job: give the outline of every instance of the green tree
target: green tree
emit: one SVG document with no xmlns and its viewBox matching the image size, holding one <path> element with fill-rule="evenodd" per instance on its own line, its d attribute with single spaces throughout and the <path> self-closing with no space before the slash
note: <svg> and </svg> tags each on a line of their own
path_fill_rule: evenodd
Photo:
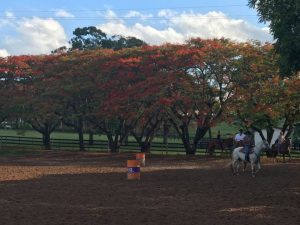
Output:
<svg viewBox="0 0 300 225">
<path fill-rule="evenodd" d="M 129 48 L 142 46 L 147 44 L 143 41 L 134 37 L 124 37 L 120 35 L 115 35 L 111 37 L 108 37 L 106 33 L 105 33 L 100 29 L 97 28 L 93 26 L 89 26 L 91 27 L 76 28 L 74 32 L 73 33 L 74 37 L 68 42 L 72 45 L 71 50 L 77 49 L 82 50 L 88 50 L 100 48 L 105 48 L 117 50 L 124 48 Z"/>
<path fill-rule="evenodd" d="M 270 29 L 276 41 L 276 50 L 280 55 L 279 62 L 280 68 L 280 72 L 282 76 L 289 76 L 295 73 L 299 73 L 300 69 L 300 57 L 299 59 L 300 51 L 300 0 L 249 0 L 249 6 L 253 8 L 257 9 L 261 22 L 266 22 L 270 23 Z"/>
<path fill-rule="evenodd" d="M 71 49 L 78 49 L 80 50 L 93 49 L 106 47 L 111 48 L 111 41 L 108 39 L 106 34 L 99 29 L 93 26 L 89 26 L 91 27 L 76 28 L 73 32 L 74 37 L 68 42 L 72 45 Z"/>
<path fill-rule="evenodd" d="M 135 37 L 125 37 L 120 35 L 116 35 L 112 37 L 112 47 L 114 50 L 118 50 L 124 48 L 128 48 L 139 47 L 147 44 L 143 41 Z"/>
</svg>

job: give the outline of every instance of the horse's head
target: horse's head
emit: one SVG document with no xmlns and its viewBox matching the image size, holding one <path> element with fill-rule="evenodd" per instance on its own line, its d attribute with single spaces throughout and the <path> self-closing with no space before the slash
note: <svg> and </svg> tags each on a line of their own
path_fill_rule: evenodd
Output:
<svg viewBox="0 0 300 225">
<path fill-rule="evenodd" d="M 272 150 L 271 149 L 270 145 L 267 140 L 263 140 L 262 145 L 262 149 L 266 151 Z"/>
</svg>

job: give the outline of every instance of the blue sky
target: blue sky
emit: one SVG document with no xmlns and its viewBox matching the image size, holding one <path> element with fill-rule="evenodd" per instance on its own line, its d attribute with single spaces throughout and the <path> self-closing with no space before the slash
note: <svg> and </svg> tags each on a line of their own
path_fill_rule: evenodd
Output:
<svg viewBox="0 0 300 225">
<path fill-rule="evenodd" d="M 151 44 L 160 44 L 168 42 L 175 43 L 182 43 L 192 37 L 213 38 L 227 37 L 237 41 L 258 40 L 263 42 L 272 41 L 272 37 L 269 33 L 267 25 L 259 23 L 256 11 L 247 7 L 247 0 L 213 0 L 209 1 L 199 0 L 134 0 L 128 1 L 106 0 L 50 0 L 46 1 L 36 0 L 0 0 L 0 56 L 27 54 L 48 54 L 53 50 L 64 45 L 68 45 L 68 41 L 72 36 L 72 32 L 76 27 L 95 26 L 102 30 L 109 35 L 118 34 L 126 36 L 135 36 Z"/>
</svg>

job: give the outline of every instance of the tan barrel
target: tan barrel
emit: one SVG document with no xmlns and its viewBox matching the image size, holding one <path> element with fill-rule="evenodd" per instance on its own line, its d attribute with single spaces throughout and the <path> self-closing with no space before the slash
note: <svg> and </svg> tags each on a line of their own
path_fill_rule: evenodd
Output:
<svg viewBox="0 0 300 225">
<path fill-rule="evenodd" d="M 136 160 L 138 160 L 139 161 L 141 166 L 145 166 L 145 153 L 137 153 L 136 156 Z"/>
<path fill-rule="evenodd" d="M 139 180 L 140 178 L 140 162 L 137 160 L 127 160 L 127 179 L 130 180 Z"/>
</svg>

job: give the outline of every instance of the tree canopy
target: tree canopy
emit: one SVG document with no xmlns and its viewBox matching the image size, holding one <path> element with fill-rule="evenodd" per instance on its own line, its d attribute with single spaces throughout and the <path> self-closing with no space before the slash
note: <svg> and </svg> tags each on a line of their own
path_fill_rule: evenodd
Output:
<svg viewBox="0 0 300 225">
<path fill-rule="evenodd" d="M 100 48 L 105 48 L 117 50 L 124 48 L 140 47 L 141 46 L 145 45 L 147 44 L 143 41 L 135 37 L 124 37 L 120 35 L 114 35 L 110 37 L 100 29 L 97 28 L 93 26 L 88 26 L 90 27 L 76 28 L 73 32 L 74 37 L 68 42 L 71 44 L 71 50 L 76 50 L 74 49 L 83 50 L 88 50 Z"/>
<path fill-rule="evenodd" d="M 209 40 L 193 39 L 185 44 L 167 44 L 159 46 L 144 46 L 136 48 L 125 48 L 118 50 L 100 48 L 91 50 L 76 51 L 40 56 L 19 56 L 0 58 L 0 119 L 9 121 L 7 115 L 21 118 L 43 135 L 45 147 L 50 148 L 50 135 L 57 126 L 62 123 L 76 130 L 79 138 L 80 149 L 84 150 L 83 132 L 88 129 L 106 135 L 111 152 L 118 152 L 121 144 L 129 134 L 134 136 L 143 151 L 148 151 L 155 134 L 166 122 L 177 132 L 183 143 L 187 154 L 195 154 L 201 140 L 209 129 L 219 121 L 239 118 L 247 128 L 251 127 L 260 130 L 266 126 L 272 129 L 280 120 L 285 122 L 284 129 L 289 130 L 298 119 L 300 114 L 299 87 L 299 77 L 294 77 L 283 79 L 278 76 L 277 57 L 272 51 L 273 45 L 248 42 L 238 43 L 225 39 L 215 39 Z"/>
<path fill-rule="evenodd" d="M 300 0 L 249 0 L 249 6 L 253 8 L 257 9 L 261 22 L 270 23 L 270 29 L 273 35 L 276 42 L 276 50 L 280 55 L 279 62 L 281 75 L 285 77 L 285 76 L 289 76 L 300 72 L 300 5 Z"/>
</svg>

